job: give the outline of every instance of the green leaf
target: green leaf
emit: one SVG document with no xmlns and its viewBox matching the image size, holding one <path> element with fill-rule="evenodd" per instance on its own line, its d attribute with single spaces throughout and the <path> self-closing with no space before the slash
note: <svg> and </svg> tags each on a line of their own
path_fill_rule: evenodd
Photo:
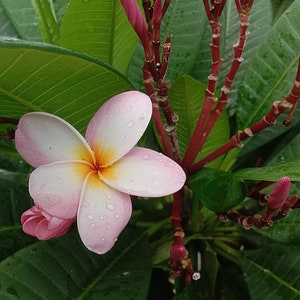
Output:
<svg viewBox="0 0 300 300">
<path fill-rule="evenodd" d="M 220 170 L 214 169 L 208 169 L 204 168 L 199 171 L 192 176 L 189 181 L 189 185 L 193 191 L 195 198 L 202 202 L 205 207 L 216 212 L 223 212 L 228 210 L 232 208 L 238 204 L 246 197 L 247 191 L 246 185 L 238 180 L 235 176 L 229 173 Z"/>
<path fill-rule="evenodd" d="M 238 95 L 238 101 L 239 109 L 237 115 L 239 128 L 242 129 L 248 127 L 255 122 L 262 118 L 270 109 L 273 101 L 283 99 L 292 87 L 295 77 L 296 68 L 298 63 L 299 50 L 300 46 L 300 21 L 299 17 L 300 9 L 300 1 L 295 1 L 278 20 L 271 30 L 264 43 L 261 44 L 258 50 L 252 58 L 251 63 L 248 67 L 239 86 Z"/>
<path fill-rule="evenodd" d="M 31 237 L 24 235 L 21 229 L 20 220 L 21 214 L 31 206 L 32 202 L 28 193 L 28 174 L 29 170 L 28 165 L 24 164 L 19 155 L 17 155 L 14 147 L 10 141 L 4 140 L 0 140 L 0 212 L 1 210 L 0 219 L 0 260 L 4 259 L 16 251 L 31 243 L 33 239 Z"/>
<path fill-rule="evenodd" d="M 125 72 L 130 59 L 136 47 L 137 42 L 137 38 L 129 23 L 121 5 L 119 0 L 105 0 L 101 1 L 95 0 L 90 0 L 86 1 L 71 1 L 63 18 L 60 29 L 60 37 L 57 43 L 64 47 L 76 50 L 97 57 L 111 65 L 121 72 Z"/>
<path fill-rule="evenodd" d="M 17 118 L 30 111 L 46 111 L 57 115 L 65 119 L 73 125 L 80 131 L 83 132 L 89 120 L 102 104 L 112 96 L 123 91 L 131 89 L 131 87 L 127 80 L 120 74 L 104 63 L 96 59 L 69 51 L 65 49 L 53 46 L 40 44 L 31 44 L 23 42 L 2 42 L 0 45 L 0 54 L 1 58 L 0 65 L 0 115 L 8 117 Z"/>
<path fill-rule="evenodd" d="M 54 43 L 58 38 L 59 34 L 59 30 L 52 1 L 44 0 L 32 0 L 33 5 L 39 22 L 39 25 L 43 39 L 44 42 L 50 43 Z"/>
<path fill-rule="evenodd" d="M 41 41 L 41 36 L 40 31 L 37 25 L 37 20 L 35 14 L 34 9 L 32 5 L 31 0 L 20 0 L 16 1 L 6 0 L 0 0 L 0 4 L 3 8 L 7 17 L 10 21 L 9 26 L 13 26 L 18 36 L 25 40 L 37 41 Z"/>
<path fill-rule="evenodd" d="M 12 23 L 9 19 L 5 11 L 5 9 L 2 3 L 2 1 L 0 1 L 0 36 L 12 37 L 15 38 L 19 37 Z"/>
<path fill-rule="evenodd" d="M 203 263 L 202 278 L 203 276 L 206 283 L 207 281 L 207 286 L 211 296 L 214 297 L 215 295 L 215 287 L 218 273 L 219 269 L 219 262 L 217 257 L 217 253 L 215 252 L 207 241 L 205 241 L 205 248 L 203 254 L 202 252 L 203 258 Z"/>
<path fill-rule="evenodd" d="M 174 110 L 179 115 L 179 121 L 177 125 L 177 133 L 181 155 L 183 156 L 186 150 L 196 125 L 204 101 L 205 85 L 197 81 L 188 75 L 184 75 L 177 80 L 171 88 L 169 96 L 171 105 Z M 203 158 L 211 152 L 219 147 L 227 141 L 229 137 L 229 125 L 226 114 L 225 112 L 219 119 L 213 128 L 208 138 L 196 160 Z M 207 165 L 210 167 L 218 167 L 222 158 L 222 157 Z"/>
<path fill-rule="evenodd" d="M 273 244 L 269 246 L 258 250 L 244 251 L 241 259 L 241 263 L 245 278 L 248 285 L 252 300 L 259 300 L 263 299 L 266 300 L 295 299 L 295 300 L 300 298 L 300 282 L 299 275 L 300 271 L 299 256 L 300 246 L 292 246 L 288 247 L 277 244 Z"/>
<path fill-rule="evenodd" d="M 300 158 L 300 136 L 299 132 L 300 126 L 300 122 L 298 122 L 298 124 L 292 128 L 285 134 L 281 137 L 281 139 L 277 142 L 275 147 L 270 154 L 268 161 L 266 161 L 265 165 L 273 165 L 281 162 L 285 162 L 287 160 L 298 158 Z M 297 112 L 296 113 L 298 116 Z"/>
<path fill-rule="evenodd" d="M 295 209 L 287 214 L 285 217 L 275 222 L 271 227 L 266 230 L 257 230 L 258 233 L 280 243 L 293 244 L 299 244 L 300 240 L 300 211 L 299 209 Z"/>
<path fill-rule="evenodd" d="M 278 181 L 281 177 L 288 176 L 290 177 L 291 181 L 300 181 L 300 158 L 289 160 L 289 161 L 270 166 L 265 167 L 253 168 L 242 169 L 235 172 L 234 176 L 242 180 L 259 180 L 274 181 Z"/>
<path fill-rule="evenodd" d="M 0 290 L 5 297 L 13 296 L 25 299 L 115 299 L 146 299 L 151 273 L 151 266 L 148 251 L 147 237 L 138 231 L 127 228 L 121 235 L 113 249 L 105 255 L 97 255 L 88 251 L 84 246 L 77 235 L 70 233 L 61 238 L 50 240 L 46 242 L 38 242 L 18 252 L 0 263 Z"/>
</svg>

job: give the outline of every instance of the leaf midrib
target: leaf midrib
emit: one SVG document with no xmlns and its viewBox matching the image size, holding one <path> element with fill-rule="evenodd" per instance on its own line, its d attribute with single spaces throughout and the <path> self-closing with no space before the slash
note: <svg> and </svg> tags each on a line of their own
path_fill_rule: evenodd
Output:
<svg viewBox="0 0 300 300">
<path fill-rule="evenodd" d="M 133 241 L 128 247 L 124 249 L 124 251 L 119 254 L 119 255 L 115 257 L 115 259 L 110 261 L 110 264 L 106 267 L 108 268 L 104 269 L 102 273 L 94 279 L 94 280 L 91 284 L 87 286 L 87 288 L 83 290 L 83 291 L 80 295 L 75 298 L 75 300 L 82 300 L 89 292 L 89 291 L 93 289 L 96 284 L 100 282 L 105 275 L 125 256 L 135 245 L 147 235 L 147 233 L 144 233 L 140 235 L 139 234 L 138 238 Z"/>
<path fill-rule="evenodd" d="M 250 264 L 257 268 L 257 269 L 265 274 L 265 276 L 269 276 L 273 278 L 276 281 L 282 285 L 283 285 L 295 293 L 295 295 L 300 295 L 300 291 L 292 286 L 287 282 L 283 280 L 283 279 L 279 277 L 270 270 L 268 268 L 269 272 L 265 273 L 265 270 L 267 269 L 244 256 L 244 259 Z"/>
</svg>

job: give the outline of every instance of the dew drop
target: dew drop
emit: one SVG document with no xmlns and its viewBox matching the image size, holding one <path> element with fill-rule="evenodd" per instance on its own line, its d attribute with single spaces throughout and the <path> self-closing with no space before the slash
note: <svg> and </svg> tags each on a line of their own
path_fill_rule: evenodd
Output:
<svg viewBox="0 0 300 300">
<path fill-rule="evenodd" d="M 106 199 L 110 200 L 111 198 L 112 197 L 108 195 L 107 197 L 106 195 Z"/>
<path fill-rule="evenodd" d="M 150 158 L 150 156 L 149 155 L 145 155 L 143 158 L 145 159 L 143 160 L 149 160 Z"/>
<path fill-rule="evenodd" d="M 105 237 L 102 237 L 101 240 L 102 241 L 104 242 L 106 240 Z"/>
<path fill-rule="evenodd" d="M 114 237 L 114 238 L 115 243 L 118 239 L 117 237 Z"/>
<path fill-rule="evenodd" d="M 89 220 L 93 220 L 94 218 L 94 216 L 90 214 L 85 217 Z"/>
<path fill-rule="evenodd" d="M 106 228 L 109 229 L 112 227 L 108 224 L 106 224 Z"/>
<path fill-rule="evenodd" d="M 107 202 L 106 207 L 107 209 L 111 211 L 114 211 L 115 209 L 116 208 L 112 205 L 108 203 Z"/>
<path fill-rule="evenodd" d="M 132 120 L 128 122 L 127 125 L 129 128 L 135 127 L 134 126 L 135 124 L 136 123 Z"/>
<path fill-rule="evenodd" d="M 89 206 L 89 202 L 85 201 L 83 203 L 83 207 L 88 207 Z"/>
<path fill-rule="evenodd" d="M 100 216 L 99 219 L 102 220 L 105 218 L 102 216 Z"/>
<path fill-rule="evenodd" d="M 95 228 L 96 226 L 93 222 L 91 225 L 92 228 Z"/>
<path fill-rule="evenodd" d="M 119 218 L 119 215 L 117 214 L 113 215 L 116 217 L 114 218 Z"/>
</svg>

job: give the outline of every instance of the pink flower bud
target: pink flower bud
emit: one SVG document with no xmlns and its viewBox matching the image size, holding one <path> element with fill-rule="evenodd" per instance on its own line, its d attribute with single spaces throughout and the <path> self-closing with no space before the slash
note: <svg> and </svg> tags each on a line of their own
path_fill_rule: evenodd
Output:
<svg viewBox="0 0 300 300">
<path fill-rule="evenodd" d="M 181 260 L 185 258 L 186 254 L 186 247 L 185 249 L 184 245 L 173 245 L 170 249 L 170 254 L 171 258 L 175 259 L 176 260 Z"/>
<path fill-rule="evenodd" d="M 36 206 L 33 206 L 28 210 L 23 213 L 21 217 L 21 222 L 23 227 L 23 231 L 27 234 L 37 237 L 40 240 L 46 240 L 54 237 L 58 237 L 64 235 L 70 228 L 72 224 L 75 220 L 73 219 L 66 220 L 55 217 L 52 216 Z"/>
<path fill-rule="evenodd" d="M 147 40 L 147 31 L 145 22 L 144 17 L 136 1 L 137 0 L 120 0 L 128 19 L 133 28 L 139 37 L 142 42 L 146 37 Z"/>
<path fill-rule="evenodd" d="M 275 210 L 281 208 L 284 204 L 289 194 L 290 190 L 290 181 L 289 177 L 285 176 L 280 179 L 276 184 L 273 189 L 266 197 L 266 198 L 268 202 L 268 208 L 272 210 Z"/>
</svg>

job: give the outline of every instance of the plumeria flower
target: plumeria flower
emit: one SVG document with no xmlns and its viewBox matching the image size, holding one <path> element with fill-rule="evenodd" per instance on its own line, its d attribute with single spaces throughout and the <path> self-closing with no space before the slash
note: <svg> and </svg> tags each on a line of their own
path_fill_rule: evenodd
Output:
<svg viewBox="0 0 300 300">
<path fill-rule="evenodd" d="M 22 215 L 23 231 L 40 239 L 45 239 L 59 236 L 65 233 L 76 219 L 80 237 L 87 248 L 96 253 L 103 254 L 111 249 L 120 233 L 128 222 L 132 212 L 132 207 L 130 195 L 145 197 L 157 197 L 171 194 L 181 189 L 186 179 L 184 171 L 177 163 L 162 154 L 152 150 L 135 146 L 145 130 L 150 120 L 152 111 L 152 105 L 149 97 L 140 92 L 130 91 L 115 96 L 105 103 L 89 122 L 84 139 L 77 130 L 64 120 L 54 115 L 41 112 L 28 113 L 21 118 L 15 134 L 15 142 L 17 150 L 26 161 L 36 168 L 31 174 L 29 180 L 29 192 L 36 205 Z"/>
</svg>

